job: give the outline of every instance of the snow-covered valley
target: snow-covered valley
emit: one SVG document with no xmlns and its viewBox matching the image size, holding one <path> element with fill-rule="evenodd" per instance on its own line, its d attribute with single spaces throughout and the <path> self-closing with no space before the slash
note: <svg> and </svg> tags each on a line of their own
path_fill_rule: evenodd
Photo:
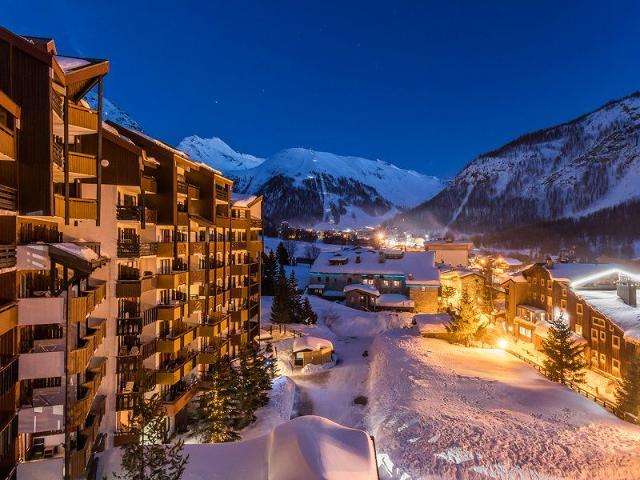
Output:
<svg viewBox="0 0 640 480">
<path fill-rule="evenodd" d="M 451 345 L 443 341 L 419 337 L 416 328 L 403 328 L 411 318 L 389 313 L 363 312 L 311 296 L 312 305 L 321 318 L 316 326 L 293 326 L 300 332 L 329 339 L 334 343 L 337 363 L 333 368 L 309 374 L 294 371 L 289 377 L 296 385 L 299 404 L 293 415 L 321 415 L 346 426 L 363 429 L 375 437 L 380 474 L 383 479 L 471 478 L 526 479 L 635 479 L 640 471 L 640 428 L 621 421 L 596 404 L 573 391 L 549 381 L 527 364 L 500 350 L 467 348 Z M 259 417 L 281 411 L 271 404 L 258 414 L 258 425 L 272 421 Z M 271 299 L 265 296 L 262 303 L 266 319 Z M 353 402 L 358 395 L 368 398 L 365 407 Z M 288 340 L 283 340 L 278 348 L 281 356 L 286 353 Z"/>
</svg>

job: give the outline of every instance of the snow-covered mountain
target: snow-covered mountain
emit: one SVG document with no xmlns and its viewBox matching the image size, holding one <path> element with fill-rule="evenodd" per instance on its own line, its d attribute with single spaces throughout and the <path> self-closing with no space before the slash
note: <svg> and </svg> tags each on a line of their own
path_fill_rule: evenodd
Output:
<svg viewBox="0 0 640 480">
<path fill-rule="evenodd" d="M 125 127 L 143 132 L 143 129 L 141 125 L 127 113 L 107 98 L 103 98 L 103 119 L 117 123 Z M 85 97 L 85 99 L 93 109 L 97 108 L 97 93 L 92 90 Z"/>
<path fill-rule="evenodd" d="M 274 225 L 285 220 L 294 225 L 324 228 L 339 226 L 343 228 L 363 226 L 374 226 L 394 216 L 403 209 L 412 207 L 430 198 L 442 188 L 440 180 L 411 170 L 405 170 L 387 162 L 350 156 L 344 156 L 301 148 L 285 149 L 265 159 L 246 154 L 238 153 L 218 138 L 204 139 L 194 136 L 182 140 L 178 147 L 192 156 L 222 171 L 236 181 L 235 190 L 244 193 L 261 194 L 265 196 L 265 215 Z"/>
<path fill-rule="evenodd" d="M 264 162 L 264 159 L 253 156 L 249 154 L 239 153 L 234 150 L 222 140 L 218 137 L 206 138 L 202 138 L 196 135 L 184 138 L 179 144 L 178 148 L 187 153 L 193 158 L 200 159 L 217 169 L 224 172 L 231 170 L 246 170 L 257 166 Z"/>
<path fill-rule="evenodd" d="M 535 222 L 571 217 L 576 218 L 635 199 L 640 198 L 640 93 L 635 93 L 622 99 L 610 102 L 590 113 L 563 124 L 524 135 L 494 151 L 481 155 L 468 164 L 447 187 L 432 199 L 397 218 L 393 223 L 407 222 L 415 226 L 435 230 L 445 227 L 468 232 L 475 232 L 504 229 Z"/>
</svg>

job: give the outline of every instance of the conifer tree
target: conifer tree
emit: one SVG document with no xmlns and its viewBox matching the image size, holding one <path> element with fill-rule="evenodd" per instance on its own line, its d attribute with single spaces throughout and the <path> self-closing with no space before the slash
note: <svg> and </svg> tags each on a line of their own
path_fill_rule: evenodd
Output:
<svg viewBox="0 0 640 480">
<path fill-rule="evenodd" d="M 280 265 L 276 278 L 274 295 L 272 300 L 270 320 L 274 323 L 290 323 L 292 320 L 289 283 L 284 272 L 284 268 Z"/>
<path fill-rule="evenodd" d="M 454 342 L 461 343 L 466 346 L 470 346 L 470 341 L 483 333 L 483 325 L 479 318 L 479 310 L 474 300 L 465 287 L 462 291 L 459 304 L 457 311 L 451 311 L 452 319 L 445 327 Z"/>
<path fill-rule="evenodd" d="M 583 347 L 578 343 L 572 339 L 572 332 L 567 322 L 565 322 L 564 313 L 555 318 L 550 321 L 550 326 L 547 338 L 543 342 L 543 352 L 547 355 L 544 364 L 548 377 L 552 380 L 564 384 L 568 382 L 581 383 L 584 379 L 584 373 L 585 363 L 583 357 Z"/>
<path fill-rule="evenodd" d="M 278 267 L 278 261 L 272 249 L 268 255 L 262 253 L 262 273 L 261 290 L 263 295 L 271 296 L 274 295 L 275 283 Z"/>
<path fill-rule="evenodd" d="M 183 456 L 183 441 L 180 440 L 172 444 L 166 442 L 168 434 L 167 425 L 165 420 L 166 412 L 159 396 L 155 393 L 150 399 L 141 398 L 134 406 L 130 421 L 129 430 L 132 440 L 122 447 L 121 473 L 113 475 L 118 479 L 125 480 L 179 480 L 184 472 L 190 456 Z"/>
<path fill-rule="evenodd" d="M 619 383 L 615 395 L 617 407 L 624 412 L 627 412 L 637 417 L 640 416 L 640 356 L 636 355 L 630 362 L 626 373 L 623 380 Z"/>
<path fill-rule="evenodd" d="M 195 429 L 195 433 L 203 443 L 236 441 L 240 438 L 233 427 L 239 416 L 238 405 L 236 394 L 238 386 L 238 376 L 227 358 L 223 358 L 214 366 L 207 379 L 203 384 L 204 389 L 199 398 L 197 410 L 198 423 Z"/>
<path fill-rule="evenodd" d="M 290 264 L 289 254 L 288 253 L 282 241 L 280 241 L 276 249 L 276 255 L 278 262 L 281 266 L 288 265 Z"/>
<path fill-rule="evenodd" d="M 293 269 L 290 273 L 287 284 L 287 289 L 288 293 L 287 297 L 291 314 L 291 319 L 293 323 L 300 323 L 305 319 L 302 316 L 302 297 L 298 289 L 297 280 Z"/>
<path fill-rule="evenodd" d="M 259 388 L 260 380 L 258 370 L 256 363 L 255 351 L 249 346 L 245 346 L 240 350 L 238 371 L 239 377 L 238 400 L 238 404 L 240 416 L 236 428 L 239 430 L 246 427 L 256 419 L 254 412 L 257 408 L 266 404 L 266 394 Z"/>
<path fill-rule="evenodd" d="M 314 311 L 312 307 L 308 297 L 305 296 L 302 302 L 300 316 L 302 322 L 306 322 L 308 324 L 313 324 L 317 323 L 318 317 Z"/>
</svg>

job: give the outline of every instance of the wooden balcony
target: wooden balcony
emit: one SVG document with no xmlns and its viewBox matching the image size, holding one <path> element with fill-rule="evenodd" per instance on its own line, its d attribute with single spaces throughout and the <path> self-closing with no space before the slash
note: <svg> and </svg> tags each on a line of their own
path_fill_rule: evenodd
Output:
<svg viewBox="0 0 640 480">
<path fill-rule="evenodd" d="M 77 400 L 73 401 L 70 407 L 69 418 L 69 426 L 74 427 L 81 426 L 85 421 L 90 411 L 98 389 L 106 372 L 106 357 L 99 360 L 94 367 L 88 369 L 87 381 L 80 385 L 78 391 L 78 396 Z"/>
<path fill-rule="evenodd" d="M 71 312 L 70 319 L 73 322 L 77 322 L 84 321 L 86 318 L 95 308 L 99 304 L 104 300 L 106 293 L 106 284 L 102 284 L 84 292 L 83 291 L 81 296 L 71 297 L 70 301 L 71 303 L 70 307 Z"/>
<path fill-rule="evenodd" d="M 195 200 L 199 200 L 200 198 L 200 188 L 196 186 L 189 184 L 187 193 L 189 198 Z"/>
<path fill-rule="evenodd" d="M 18 325 L 18 307 L 17 303 L 12 301 L 13 302 L 6 303 L 0 306 L 0 336 L 12 329 Z"/>
<path fill-rule="evenodd" d="M 2 125 L 0 125 L 0 154 L 4 155 L 9 159 L 16 160 L 16 145 L 15 138 L 13 132 L 6 128 Z"/>
<path fill-rule="evenodd" d="M 4 185 L 0 184 L 0 210 L 17 211 L 17 189 Z"/>
<path fill-rule="evenodd" d="M 231 244 L 231 248 L 234 250 L 247 250 L 248 246 L 248 242 L 244 241 L 232 241 Z"/>
<path fill-rule="evenodd" d="M 162 304 L 162 303 L 157 306 L 157 319 L 164 321 L 173 321 L 177 320 L 182 317 L 183 304 L 177 301 L 170 304 Z"/>
<path fill-rule="evenodd" d="M 73 219 L 78 219 L 95 220 L 97 217 L 97 204 L 96 200 L 91 199 L 71 198 L 69 200 L 69 216 Z M 65 196 L 58 194 L 54 194 L 54 215 L 63 218 L 65 217 Z"/>
<path fill-rule="evenodd" d="M 196 365 L 196 354 L 192 353 L 176 362 L 169 367 L 167 367 L 156 370 L 155 377 L 156 384 L 161 385 L 173 385 L 186 376 Z"/>
<path fill-rule="evenodd" d="M 189 402 L 197 392 L 197 383 L 194 383 L 183 391 L 176 395 L 170 399 L 163 400 L 163 404 L 166 411 L 167 416 L 174 417 L 187 406 Z"/>
<path fill-rule="evenodd" d="M 157 274 L 157 289 L 177 289 L 179 286 L 187 284 L 188 274 L 186 271 L 173 271 L 169 273 L 163 273 Z"/>
<path fill-rule="evenodd" d="M 142 293 L 156 288 L 156 278 L 152 276 L 148 276 L 137 280 L 118 281 L 116 284 L 116 297 L 120 298 L 127 297 L 140 297 Z"/>
<path fill-rule="evenodd" d="M 0 269 L 15 267 L 17 259 L 16 254 L 16 245 L 0 245 Z"/>
<path fill-rule="evenodd" d="M 189 280 L 191 284 L 198 283 L 204 283 L 205 281 L 205 271 L 203 270 L 191 270 Z"/>
<path fill-rule="evenodd" d="M 231 297 L 233 298 L 237 298 L 242 299 L 248 297 L 249 287 L 247 286 L 237 286 L 231 289 Z"/>
<path fill-rule="evenodd" d="M 89 130 L 93 132 L 97 132 L 98 122 L 98 116 L 97 111 L 69 102 L 69 124 L 84 129 Z"/>
<path fill-rule="evenodd" d="M 248 309 L 245 308 L 231 313 L 231 321 L 235 323 L 242 323 L 247 321 L 249 317 L 248 314 Z"/>
<path fill-rule="evenodd" d="M 93 457 L 93 448 L 99 433 L 101 421 L 104 415 L 104 406 L 105 398 L 102 396 L 97 398 L 89 414 L 86 422 L 80 433 L 76 444 L 76 448 L 70 453 L 70 468 L 71 478 L 83 478 L 87 468 Z"/>
<path fill-rule="evenodd" d="M 229 352 L 228 346 L 228 342 L 225 341 L 218 344 L 207 346 L 204 351 L 198 352 L 197 363 L 203 365 L 209 365 L 217 363 L 222 357 L 226 356 Z"/>
<path fill-rule="evenodd" d="M 69 170 L 71 174 L 79 175 L 89 177 L 96 177 L 96 157 L 93 155 L 75 152 L 69 152 Z"/>
<path fill-rule="evenodd" d="M 231 275 L 248 275 L 249 273 L 249 264 L 235 264 L 231 265 Z"/>
<path fill-rule="evenodd" d="M 146 193 L 157 193 L 157 183 L 154 177 L 143 175 L 141 177 L 141 190 Z"/>
<path fill-rule="evenodd" d="M 71 374 L 81 373 L 85 371 L 90 360 L 93 356 L 95 351 L 102 343 L 106 334 L 106 323 L 104 319 L 98 323 L 95 323 L 91 329 L 91 333 L 83 338 L 79 347 L 70 351 L 68 360 L 69 364 L 69 370 Z"/>
<path fill-rule="evenodd" d="M 190 254 L 205 254 L 205 243 L 203 240 L 202 242 L 198 241 L 199 242 L 193 242 L 189 243 L 189 246 Z"/>
<path fill-rule="evenodd" d="M 157 351 L 161 353 L 177 353 L 191 343 L 195 339 L 196 327 L 192 326 L 176 332 L 172 332 L 164 337 L 160 337 L 157 341 Z"/>
<path fill-rule="evenodd" d="M 253 229 L 261 229 L 262 227 L 262 219 L 253 217 L 250 220 L 250 228 Z"/>
<path fill-rule="evenodd" d="M 221 337 L 229 330 L 229 316 L 226 314 L 212 314 L 209 319 L 209 323 L 198 325 L 198 336 L 213 339 Z"/>
<path fill-rule="evenodd" d="M 204 310 L 204 306 L 205 300 L 199 298 L 189 299 L 188 304 L 189 310 L 189 314 L 193 314 L 197 312 L 201 312 Z"/>
<path fill-rule="evenodd" d="M 231 222 L 231 228 L 233 229 L 237 229 L 246 230 L 249 226 L 249 219 L 245 217 L 241 218 L 236 217 L 232 217 Z"/>
</svg>

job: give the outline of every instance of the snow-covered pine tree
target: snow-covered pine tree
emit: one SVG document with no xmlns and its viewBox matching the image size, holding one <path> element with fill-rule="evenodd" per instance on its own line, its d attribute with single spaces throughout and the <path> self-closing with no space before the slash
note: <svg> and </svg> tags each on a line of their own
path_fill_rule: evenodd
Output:
<svg viewBox="0 0 640 480">
<path fill-rule="evenodd" d="M 635 355 L 629 364 L 623 380 L 618 385 L 615 396 L 617 406 L 621 411 L 629 413 L 640 418 L 640 356 Z"/>
<path fill-rule="evenodd" d="M 305 296 L 302 302 L 301 310 L 300 315 L 301 321 L 305 322 L 308 324 L 313 324 L 317 323 L 318 317 L 311 305 L 309 298 Z"/>
<path fill-rule="evenodd" d="M 452 319 L 445 327 L 451 338 L 454 342 L 463 344 L 468 347 L 472 341 L 481 330 L 483 326 L 479 317 L 479 310 L 474 300 L 470 295 L 465 287 L 461 294 L 457 311 L 451 311 Z"/>
<path fill-rule="evenodd" d="M 197 414 L 198 423 L 195 429 L 195 433 L 203 443 L 236 441 L 240 438 L 234 428 L 234 424 L 239 415 L 236 395 L 238 384 L 238 377 L 227 358 L 223 358 L 214 366 L 203 385 L 203 391 L 198 399 Z"/>
<path fill-rule="evenodd" d="M 572 332 L 567 322 L 565 321 L 564 314 L 561 314 L 556 318 L 551 319 L 550 326 L 547 338 L 542 341 L 543 351 L 546 355 L 544 366 L 548 377 L 552 380 L 564 384 L 568 382 L 577 383 L 581 383 L 584 379 L 584 374 L 585 362 L 583 356 L 583 347 L 577 342 L 572 339 Z"/>
<path fill-rule="evenodd" d="M 183 440 L 172 443 L 166 444 L 168 434 L 165 416 L 166 412 L 158 394 L 154 394 L 150 399 L 141 398 L 134 406 L 130 421 L 129 430 L 132 440 L 122 447 L 123 451 L 121 463 L 121 472 L 113 476 L 122 480 L 178 480 L 182 477 L 190 456 L 183 456 Z"/>
<path fill-rule="evenodd" d="M 239 376 L 238 397 L 239 416 L 236 428 L 239 430 L 246 427 L 256 419 L 254 412 L 261 404 L 261 395 L 259 389 L 259 381 L 256 373 L 254 352 L 248 345 L 240 349 L 238 358 L 239 363 L 237 372 Z"/>
</svg>

